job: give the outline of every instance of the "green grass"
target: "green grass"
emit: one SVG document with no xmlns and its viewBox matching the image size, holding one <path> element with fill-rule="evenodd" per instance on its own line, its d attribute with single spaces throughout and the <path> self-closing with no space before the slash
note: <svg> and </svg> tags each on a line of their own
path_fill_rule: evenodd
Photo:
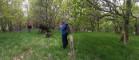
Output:
<svg viewBox="0 0 139 60">
<path fill-rule="evenodd" d="M 66 60 L 70 59 L 68 57 L 69 48 L 64 50 L 61 45 L 61 39 L 60 33 L 53 33 L 53 35 L 50 39 L 50 46 L 48 49 L 48 38 L 45 38 L 44 35 L 36 33 L 38 32 L 34 32 L 36 31 L 30 33 L 26 32 L 12 32 L 0 33 L 0 60 L 13 60 L 14 57 L 18 57 L 17 58 L 24 55 L 23 60 L 48 60 L 48 54 L 52 54 L 51 55 L 53 59 L 51 60 Z M 75 47 L 76 53 L 76 60 L 139 60 L 139 37 L 137 36 L 131 36 L 128 44 L 125 46 L 121 43 L 119 41 L 119 35 L 117 35 L 113 33 L 101 33 L 95 32 L 93 33 L 74 33 Z"/>
<path fill-rule="evenodd" d="M 75 42 L 79 42 L 76 44 L 77 58 L 80 60 L 139 60 L 139 37 L 135 36 L 130 37 L 130 40 L 127 46 L 125 46 L 121 43 L 119 41 L 119 36 L 113 33 L 76 33 L 78 34 L 74 34 L 76 35 L 76 39 L 74 40 L 78 40 Z"/>
</svg>

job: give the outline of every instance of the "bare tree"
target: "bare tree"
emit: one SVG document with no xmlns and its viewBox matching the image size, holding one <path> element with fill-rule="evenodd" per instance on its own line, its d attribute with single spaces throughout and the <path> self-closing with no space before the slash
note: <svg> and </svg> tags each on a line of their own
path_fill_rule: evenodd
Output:
<svg viewBox="0 0 139 60">
<path fill-rule="evenodd" d="M 127 43 L 129 39 L 128 40 L 129 36 L 128 38 L 129 34 L 128 36 L 128 30 L 130 17 L 134 17 L 132 15 L 132 10 L 131 12 L 132 6 L 132 1 L 134 0 L 87 0 L 87 1 L 90 5 L 91 6 L 96 9 L 100 11 L 105 14 L 108 13 L 112 15 L 112 16 L 115 15 L 120 16 L 123 18 L 122 33 L 121 40 L 124 44 L 128 44 Z M 120 2 L 124 1 L 123 2 L 123 3 Z"/>
</svg>

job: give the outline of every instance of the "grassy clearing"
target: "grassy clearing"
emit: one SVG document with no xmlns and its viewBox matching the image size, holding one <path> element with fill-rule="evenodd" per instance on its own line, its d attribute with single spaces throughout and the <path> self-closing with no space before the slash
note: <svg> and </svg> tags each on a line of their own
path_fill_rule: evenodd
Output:
<svg viewBox="0 0 139 60">
<path fill-rule="evenodd" d="M 75 34 L 76 36 L 76 40 L 78 40 L 76 44 L 77 58 L 80 60 L 139 60 L 139 37 L 135 36 L 131 36 L 130 39 L 129 44 L 126 46 L 125 46 L 121 43 L 119 43 L 119 36 L 113 33 L 79 33 Z"/>
<path fill-rule="evenodd" d="M 49 50 L 47 45 L 49 44 L 47 43 L 48 41 L 47 37 L 46 39 L 44 35 L 36 33 L 36 32 L 29 33 L 27 32 L 20 32 L 22 33 L 16 32 L 12 32 L 10 33 L 0 33 L 0 60 L 10 60 L 14 59 L 14 57 L 18 58 L 22 57 L 25 60 L 46 60 L 48 56 L 49 53 L 51 53 L 53 58 L 55 59 L 53 60 L 58 59 L 65 59 L 68 57 L 64 57 L 62 56 L 66 56 L 67 52 L 67 50 L 63 50 L 61 47 L 61 43 L 60 36 L 56 34 L 57 35 L 52 36 L 52 38 L 50 38 L 50 46 Z M 31 54 L 30 52 L 31 49 Z"/>
<path fill-rule="evenodd" d="M 6 33 L 0 33 L 0 60 L 14 60 L 14 58 L 21 58 L 24 60 L 46 60 L 48 59 L 48 55 L 51 54 L 52 60 L 68 60 L 68 56 L 69 48 L 64 50 L 61 46 L 60 34 L 58 33 L 53 34 L 53 35 L 50 39 L 50 46 L 48 49 L 48 39 L 43 36 L 45 35 L 39 34 L 36 32 L 30 32 L 32 33 L 24 32 L 8 32 Z M 113 33 L 75 33 L 74 35 L 75 41 L 76 59 L 77 60 L 139 60 L 139 37 L 137 36 L 131 36 L 130 39 L 129 44 L 126 46 L 122 45 L 122 43 L 119 43 L 119 36 Z"/>
</svg>

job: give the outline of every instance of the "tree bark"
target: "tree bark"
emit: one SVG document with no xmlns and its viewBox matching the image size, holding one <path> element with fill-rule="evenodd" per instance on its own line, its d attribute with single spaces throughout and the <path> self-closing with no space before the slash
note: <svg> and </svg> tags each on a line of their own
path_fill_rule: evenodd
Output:
<svg viewBox="0 0 139 60">
<path fill-rule="evenodd" d="M 124 24 L 123 28 L 122 35 L 121 39 L 124 44 L 125 45 L 126 45 L 129 39 L 128 34 L 128 28 L 129 22 L 129 18 L 124 18 L 125 20 L 124 19 Z"/>
<path fill-rule="evenodd" d="M 138 35 L 139 35 L 139 25 L 137 20 L 136 18 L 135 29 L 135 34 Z"/>
<path fill-rule="evenodd" d="M 131 0 L 126 0 L 126 9 L 124 17 L 123 15 L 124 22 L 122 35 L 121 39 L 125 45 L 126 45 L 129 39 L 128 30 L 129 20 L 131 15 L 131 11 L 132 5 L 131 4 Z"/>
</svg>

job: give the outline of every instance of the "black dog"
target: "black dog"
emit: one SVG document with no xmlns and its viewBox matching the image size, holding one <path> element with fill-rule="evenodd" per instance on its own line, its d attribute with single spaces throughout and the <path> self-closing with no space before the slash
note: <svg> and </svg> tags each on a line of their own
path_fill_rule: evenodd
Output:
<svg viewBox="0 0 139 60">
<path fill-rule="evenodd" d="M 38 26 L 39 30 L 39 32 L 42 33 L 46 34 L 46 37 L 50 37 L 51 33 L 50 35 L 50 28 L 47 26 L 43 24 L 39 24 L 39 28 Z"/>
</svg>

